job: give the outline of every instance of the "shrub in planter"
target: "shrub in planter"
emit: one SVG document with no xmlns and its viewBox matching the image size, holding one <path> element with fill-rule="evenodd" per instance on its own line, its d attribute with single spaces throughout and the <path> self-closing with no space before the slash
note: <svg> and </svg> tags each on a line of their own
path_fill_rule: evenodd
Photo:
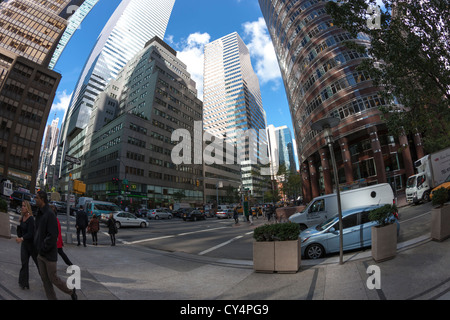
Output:
<svg viewBox="0 0 450 320">
<path fill-rule="evenodd" d="M 254 270 L 258 272 L 279 272 L 294 273 L 299 270 L 301 261 L 301 254 L 299 237 L 300 231 L 300 225 L 293 223 L 281 223 L 279 224 L 270 224 L 261 226 L 255 229 L 253 237 L 256 240 L 253 245 L 253 254 Z"/>
<path fill-rule="evenodd" d="M 254 230 L 253 236 L 255 240 L 259 242 L 268 241 L 293 241 L 298 239 L 300 232 L 300 226 L 295 223 L 280 223 L 278 224 L 267 224 L 259 227 Z"/>
<path fill-rule="evenodd" d="M 6 213 L 7 211 L 8 205 L 6 201 L 2 199 L 0 199 L 0 212 L 4 212 Z"/>
<path fill-rule="evenodd" d="M 432 203 L 433 206 L 438 207 L 443 207 L 443 206 L 448 200 L 448 195 L 449 197 L 448 190 L 445 188 L 443 187 L 438 189 L 433 192 Z"/>
<path fill-rule="evenodd" d="M 432 203 L 435 208 L 432 209 L 431 222 L 431 239 L 438 241 L 442 241 L 450 237 L 450 206 L 446 205 L 445 207 L 444 205 L 448 200 L 448 189 L 441 187 L 433 192 Z"/>
<path fill-rule="evenodd" d="M 398 219 L 397 208 L 395 205 L 385 205 L 381 207 L 373 210 L 369 214 L 369 220 L 378 222 L 378 226 L 372 227 L 372 258 L 377 262 L 379 262 L 394 258 L 396 254 L 397 246 L 397 227 L 394 221 L 394 217 Z"/>
</svg>

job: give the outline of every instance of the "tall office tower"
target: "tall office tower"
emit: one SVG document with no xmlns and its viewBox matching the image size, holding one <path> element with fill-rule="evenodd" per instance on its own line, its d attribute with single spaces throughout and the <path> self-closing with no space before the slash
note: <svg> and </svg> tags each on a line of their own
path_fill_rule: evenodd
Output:
<svg viewBox="0 0 450 320">
<path fill-rule="evenodd" d="M 64 158 L 67 154 L 81 159 L 86 127 L 89 121 L 94 103 L 97 96 L 118 73 L 132 57 L 138 53 L 150 39 L 156 36 L 163 39 L 175 0 L 123 0 L 119 5 L 107 23 L 100 35 L 83 69 L 73 93 L 63 126 L 61 136 L 62 158 L 60 171 L 63 192 L 67 190 L 68 178 L 68 168 Z M 80 168 L 75 167 L 72 172 L 73 178 L 80 179 Z"/>
<path fill-rule="evenodd" d="M 41 145 L 47 119 L 61 75 L 48 69 L 48 64 L 59 41 L 67 25 L 68 14 L 66 9 L 71 5 L 80 5 L 85 0 L 42 1 L 38 0 L 9 0 L 0 3 L 0 178 L 9 178 L 13 183 L 15 188 L 20 186 L 34 192 L 38 170 Z"/>
<path fill-rule="evenodd" d="M 82 4 L 85 0 L 62 0 L 57 2 L 53 1 L 25 0 L 9 0 L 0 4 L 0 47 L 17 54 L 41 65 L 48 66 L 61 37 L 68 23 L 66 19 L 71 15 L 67 11 L 70 6 L 77 6 Z"/>
<path fill-rule="evenodd" d="M 346 31 L 334 26 L 332 19 L 326 12 L 325 6 L 328 1 L 314 0 L 287 1 L 269 0 L 258 0 L 275 48 L 285 86 L 295 132 L 300 165 L 302 169 L 304 199 L 308 201 L 322 193 L 333 193 L 334 183 L 329 154 L 322 132 L 313 130 L 311 125 L 322 118 L 333 116 L 340 119 L 340 124 L 332 129 L 334 138 L 334 151 L 337 162 L 340 188 L 346 189 L 371 184 L 389 182 L 399 191 L 405 187 L 406 177 L 413 173 L 413 159 L 415 152 L 421 153 L 421 144 L 416 137 L 409 143 L 407 137 L 401 137 L 398 142 L 390 136 L 381 118 L 379 107 L 387 103 L 374 85 L 368 74 L 356 69 L 367 55 L 347 48 L 342 43 L 351 40 L 369 47 L 370 41 L 366 35 L 360 33 L 355 39 Z"/>
<path fill-rule="evenodd" d="M 265 132 L 266 124 L 258 79 L 252 67 L 249 52 L 247 47 L 238 34 L 235 32 L 210 43 L 205 46 L 204 81 L 204 130 L 214 135 L 224 136 L 230 143 L 239 144 L 239 132 L 250 133 L 244 148 L 238 148 L 239 157 L 241 161 L 241 175 L 243 187 L 251 190 L 254 196 L 258 188 L 260 177 L 260 165 L 265 164 L 261 157 L 267 156 L 267 140 Z"/>
<path fill-rule="evenodd" d="M 175 56 L 177 52 L 156 36 L 120 71 L 116 79 L 112 80 L 98 97 L 94 105 L 93 113 L 87 128 L 84 150 L 86 155 L 81 178 L 87 185 L 87 194 L 103 200 L 127 202 L 133 205 L 144 204 L 151 208 L 159 206 L 167 207 L 176 201 L 177 194 L 182 195 L 183 201 L 198 205 L 203 204 L 203 181 L 202 163 L 192 164 L 185 163 L 175 164 L 172 160 L 172 150 L 178 143 L 172 140 L 172 133 L 178 129 L 187 130 L 191 137 L 195 137 L 195 129 L 199 130 L 201 136 L 202 103 L 197 97 L 196 84 L 190 77 L 185 64 Z M 188 155 L 193 159 L 193 152 Z"/>
<path fill-rule="evenodd" d="M 75 4 L 67 6 L 66 12 L 69 14 L 73 13 L 68 20 L 68 25 L 61 38 L 50 61 L 49 68 L 53 70 L 57 62 L 66 46 L 74 34 L 81 26 L 80 26 L 85 17 L 86 17 L 98 2 L 100 0 L 86 0 L 79 6 Z"/>
<path fill-rule="evenodd" d="M 58 124 L 59 122 L 59 117 L 53 120 L 51 125 L 48 125 L 45 134 L 44 142 L 42 146 L 40 158 L 39 169 L 37 179 L 38 185 L 39 183 L 40 187 L 45 187 L 45 182 L 46 174 L 48 170 L 47 169 L 51 161 L 52 155 L 54 150 L 57 146 L 57 141 L 59 134 Z"/>
<path fill-rule="evenodd" d="M 270 164 L 276 164 L 276 166 L 272 165 L 271 169 L 272 177 L 276 177 L 278 172 L 277 171 L 281 165 L 284 165 L 286 170 L 289 172 L 293 173 L 297 172 L 294 154 L 293 142 L 290 130 L 287 126 L 277 127 L 270 125 L 267 128 L 267 135 L 269 148 Z"/>
</svg>

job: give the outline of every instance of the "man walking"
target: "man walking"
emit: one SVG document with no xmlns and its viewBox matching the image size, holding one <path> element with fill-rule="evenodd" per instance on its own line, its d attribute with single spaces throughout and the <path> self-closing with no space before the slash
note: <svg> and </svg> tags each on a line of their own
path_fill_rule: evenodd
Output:
<svg viewBox="0 0 450 320">
<path fill-rule="evenodd" d="M 76 220 L 77 240 L 78 242 L 77 246 L 80 246 L 80 232 L 82 233 L 83 239 L 83 244 L 85 248 L 86 246 L 86 229 L 88 225 L 88 220 L 87 215 L 83 208 L 77 211 Z"/>
<path fill-rule="evenodd" d="M 57 257 L 58 253 L 57 248 L 57 242 L 59 231 L 56 216 L 50 208 L 48 204 L 47 194 L 43 191 L 39 191 L 36 196 L 36 204 L 39 209 L 37 213 L 36 221 L 35 225 L 36 229 L 34 241 L 38 254 L 37 258 L 39 267 L 39 271 L 44 287 L 46 295 L 49 300 L 56 300 L 57 298 L 53 286 L 54 285 L 63 292 L 71 296 L 72 300 L 77 300 L 77 297 L 75 288 L 72 290 L 68 288 L 66 283 L 57 276 Z"/>
</svg>

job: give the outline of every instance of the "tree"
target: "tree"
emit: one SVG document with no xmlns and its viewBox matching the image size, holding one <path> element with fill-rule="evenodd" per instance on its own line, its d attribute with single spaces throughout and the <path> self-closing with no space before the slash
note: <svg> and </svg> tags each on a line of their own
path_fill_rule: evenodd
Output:
<svg viewBox="0 0 450 320">
<path fill-rule="evenodd" d="M 326 6 L 327 11 L 332 17 L 336 25 L 348 31 L 356 40 L 357 34 L 364 33 L 370 37 L 371 46 L 361 45 L 354 41 L 348 41 L 343 43 L 349 48 L 368 53 L 369 57 L 362 62 L 359 69 L 368 72 L 388 104 L 381 107 L 389 132 L 394 135 L 422 133 L 425 149 L 430 153 L 446 147 L 450 145 L 450 113 L 449 109 L 450 87 L 450 30 L 448 21 L 450 21 L 450 8 L 449 1 L 441 0 L 383 0 L 384 8 L 381 9 L 381 28 L 369 28 L 367 10 L 369 5 L 375 5 L 376 0 L 351 0 L 344 3 L 328 2 Z"/>
</svg>

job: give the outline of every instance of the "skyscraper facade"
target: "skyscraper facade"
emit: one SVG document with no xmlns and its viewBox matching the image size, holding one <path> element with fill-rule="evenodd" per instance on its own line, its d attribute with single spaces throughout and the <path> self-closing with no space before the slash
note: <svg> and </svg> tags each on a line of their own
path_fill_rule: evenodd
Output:
<svg viewBox="0 0 450 320">
<path fill-rule="evenodd" d="M 108 83 L 117 76 L 118 72 L 123 68 L 130 59 L 143 49 L 146 42 L 156 36 L 163 39 L 175 0 L 123 0 L 119 5 L 103 29 L 82 71 L 77 84 L 73 92 L 70 104 L 63 123 L 61 145 L 62 149 L 62 159 L 66 154 L 82 159 L 85 134 L 85 129 L 90 119 L 93 105 L 98 94 L 103 91 Z M 62 190 L 67 190 L 68 178 L 67 162 L 61 161 Z M 75 167 L 72 172 L 74 178 L 80 179 L 80 168 Z"/>
<path fill-rule="evenodd" d="M 294 173 L 297 171 L 296 166 L 294 154 L 293 141 L 290 130 L 287 126 L 277 127 L 270 125 L 267 128 L 267 135 L 269 148 L 270 162 L 272 165 L 272 176 L 276 177 L 277 173 L 276 170 L 280 167 L 278 166 L 284 165 L 285 169 L 289 172 Z"/>
<path fill-rule="evenodd" d="M 252 67 L 249 52 L 247 47 L 238 34 L 235 32 L 210 43 L 205 46 L 204 83 L 204 130 L 212 134 L 224 137 L 228 141 L 235 144 L 239 143 L 240 133 L 250 133 L 244 147 L 237 150 L 239 154 L 243 187 L 255 191 L 260 175 L 259 164 L 265 164 L 261 160 L 263 148 L 267 149 L 267 140 L 265 131 L 266 125 L 265 113 L 263 108 L 258 79 Z M 252 136 L 255 132 L 257 136 Z"/>
<path fill-rule="evenodd" d="M 80 6 L 73 4 L 68 6 L 66 10 L 68 14 L 72 14 L 68 20 L 68 24 L 57 46 L 49 64 L 49 68 L 53 70 L 53 69 L 66 46 L 76 31 L 81 27 L 81 23 L 84 19 L 90 12 L 98 2 L 100 0 L 85 0 Z"/>
<path fill-rule="evenodd" d="M 77 6 L 82 4 L 84 0 L 41 1 L 37 0 L 9 0 L 0 3 L 0 178 L 8 178 L 13 182 L 14 188 L 22 187 L 34 192 L 38 172 L 41 144 L 48 116 L 61 75 L 48 69 L 48 64 L 59 41 L 67 25 L 67 8 L 71 5 Z"/>
<path fill-rule="evenodd" d="M 167 207 L 175 202 L 180 202 L 179 196 L 193 205 L 201 205 L 203 201 L 203 180 L 202 163 L 195 164 L 191 163 L 174 164 L 172 160 L 172 150 L 178 142 L 172 140 L 172 133 L 178 129 L 187 130 L 193 138 L 197 121 L 201 131 L 202 103 L 197 97 L 196 85 L 186 70 L 186 65 L 177 58 L 174 50 L 159 38 L 155 37 L 120 71 L 116 79 L 111 81 L 95 102 L 92 116 L 88 125 L 85 147 L 85 159 L 81 179 L 87 183 L 87 194 L 103 200 L 127 202 L 133 205 L 144 204 L 151 208 L 159 206 Z"/>
<path fill-rule="evenodd" d="M 63 0 L 56 2 L 32 0 L 11 0 L 1 3 L 0 8 L 0 47 L 26 58 L 38 64 L 48 66 L 51 58 L 68 23 L 66 19 L 69 15 L 66 11 L 70 5 L 81 5 L 85 0 Z"/>
<path fill-rule="evenodd" d="M 348 48 L 342 44 L 346 41 L 353 41 L 370 47 L 370 39 L 363 33 L 354 38 L 345 30 L 335 27 L 331 17 L 326 13 L 325 6 L 328 1 L 320 0 L 295 0 L 289 1 L 267 0 L 258 0 L 264 17 L 275 48 L 284 82 L 295 132 L 300 165 L 302 169 L 304 199 L 309 200 L 316 196 L 333 192 L 334 181 L 327 148 L 322 133 L 312 129 L 311 124 L 325 117 L 335 117 L 340 119 L 340 125 L 333 128 L 334 146 L 338 167 L 339 183 L 341 188 L 351 188 L 369 184 L 389 182 L 399 190 L 405 187 L 406 177 L 413 172 L 412 159 L 422 152 L 420 142 L 409 142 L 406 136 L 397 140 L 389 135 L 381 117 L 380 107 L 387 103 L 374 85 L 368 74 L 356 69 L 367 55 Z"/>
</svg>

